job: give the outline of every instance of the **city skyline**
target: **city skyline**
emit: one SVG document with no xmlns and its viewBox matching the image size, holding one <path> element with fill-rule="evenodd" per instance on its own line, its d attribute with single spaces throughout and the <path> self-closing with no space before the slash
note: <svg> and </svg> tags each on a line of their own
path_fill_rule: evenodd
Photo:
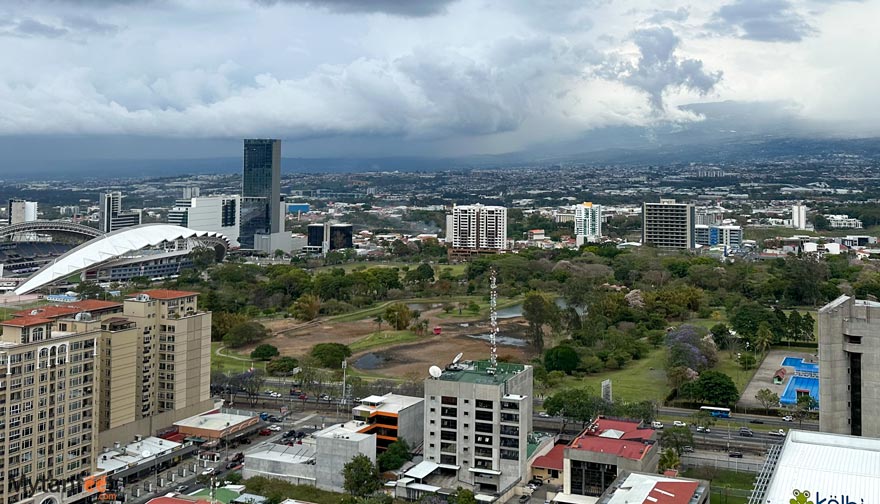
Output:
<svg viewBox="0 0 880 504">
<path fill-rule="evenodd" d="M 402 155 L 449 156 L 509 153 L 583 143 L 605 136 L 623 136 L 649 144 L 669 129 L 698 132 L 713 137 L 766 132 L 821 136 L 870 136 L 878 133 L 873 70 L 864 66 L 880 42 L 869 24 L 880 15 L 879 2 L 766 1 L 736 0 L 705 5 L 673 1 L 655 3 L 438 1 L 410 3 L 382 1 L 239 1 L 223 3 L 164 1 L 89 3 L 47 1 L 15 2 L 0 24 L 6 80 L 0 86 L 0 101 L 8 104 L 7 121 L 0 125 L 0 150 L 7 158 L 3 171 L 16 171 L 16 161 L 29 159 L 14 145 L 42 139 L 59 148 L 38 155 L 51 159 L 234 156 L 238 139 L 246 137 L 279 137 L 300 157 Z"/>
</svg>

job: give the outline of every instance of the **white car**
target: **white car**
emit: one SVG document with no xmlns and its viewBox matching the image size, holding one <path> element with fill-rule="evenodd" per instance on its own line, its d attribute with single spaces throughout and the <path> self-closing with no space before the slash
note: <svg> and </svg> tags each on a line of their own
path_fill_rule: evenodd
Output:
<svg viewBox="0 0 880 504">
<path fill-rule="evenodd" d="M 276 398 L 281 398 L 282 396 L 283 395 L 278 392 L 271 392 L 270 395 L 271 397 Z"/>
<path fill-rule="evenodd" d="M 711 432 L 709 428 L 707 427 L 701 426 L 697 426 L 696 431 L 699 432 L 709 433 Z"/>
<path fill-rule="evenodd" d="M 546 418 L 548 418 L 550 415 L 546 412 L 542 412 L 544 411 L 538 413 L 539 417 Z"/>
<path fill-rule="evenodd" d="M 658 421 L 653 421 L 651 425 L 653 429 L 663 429 L 664 427 L 663 423 L 662 423 Z"/>
<path fill-rule="evenodd" d="M 676 427 L 685 427 L 688 425 L 684 422 L 680 421 L 677 420 L 673 422 L 673 426 Z"/>
<path fill-rule="evenodd" d="M 786 432 L 784 429 L 780 429 L 777 431 L 771 431 L 767 434 L 774 436 L 782 437 L 786 436 Z"/>
<path fill-rule="evenodd" d="M 269 430 L 276 432 L 280 431 L 283 429 L 278 425 L 272 425 L 266 428 Z"/>
<path fill-rule="evenodd" d="M 209 467 L 204 470 L 203 470 L 201 474 L 204 475 L 210 475 L 214 473 L 215 469 L 216 468 L 210 467 Z"/>
<path fill-rule="evenodd" d="M 782 420 L 787 422 L 791 422 L 793 421 L 793 417 L 791 415 L 787 415 L 783 417 L 782 416 Z"/>
</svg>

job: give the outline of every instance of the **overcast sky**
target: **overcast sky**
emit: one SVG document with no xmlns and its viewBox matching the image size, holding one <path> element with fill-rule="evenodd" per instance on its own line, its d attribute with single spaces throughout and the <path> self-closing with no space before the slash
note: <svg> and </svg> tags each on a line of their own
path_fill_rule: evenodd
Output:
<svg viewBox="0 0 880 504">
<path fill-rule="evenodd" d="M 703 118 L 678 107 L 690 103 L 732 101 L 747 107 L 763 101 L 807 122 L 823 124 L 829 134 L 876 135 L 880 129 L 880 28 L 880 1 L 778 0 L 673 1 L 660 0 L 5 0 L 0 6 L 0 136 L 33 139 L 73 135 L 78 138 L 141 137 L 167 141 L 171 149 L 186 149 L 182 139 L 201 138 L 200 144 L 245 137 L 279 137 L 303 155 L 402 154 L 456 155 L 511 152 L 550 142 L 570 140 L 608 126 L 646 126 L 699 123 Z"/>
</svg>

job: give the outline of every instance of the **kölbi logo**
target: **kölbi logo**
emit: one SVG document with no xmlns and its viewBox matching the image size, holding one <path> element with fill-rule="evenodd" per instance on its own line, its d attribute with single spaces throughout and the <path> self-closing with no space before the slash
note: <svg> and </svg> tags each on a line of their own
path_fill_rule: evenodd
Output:
<svg viewBox="0 0 880 504">
<path fill-rule="evenodd" d="M 794 498 L 790 499 L 789 504 L 864 504 L 864 499 L 860 499 L 859 501 L 854 501 L 851 496 L 841 494 L 839 500 L 837 495 L 833 495 L 822 498 L 820 492 L 815 492 L 815 496 L 814 500 L 810 500 L 811 492 L 807 491 L 802 491 L 795 489 L 793 492 Z"/>
</svg>

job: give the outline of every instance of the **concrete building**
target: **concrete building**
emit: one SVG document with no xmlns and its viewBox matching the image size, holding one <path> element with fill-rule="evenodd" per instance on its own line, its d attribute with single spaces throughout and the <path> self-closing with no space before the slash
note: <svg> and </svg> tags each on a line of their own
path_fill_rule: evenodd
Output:
<svg viewBox="0 0 880 504">
<path fill-rule="evenodd" d="M 217 411 L 212 411 L 191 417 L 175 422 L 174 425 L 181 436 L 190 437 L 198 437 L 210 441 L 232 441 L 244 432 L 252 432 L 258 427 L 260 420 L 257 415 L 246 415 Z"/>
<path fill-rule="evenodd" d="M 38 203 L 19 199 L 10 199 L 8 202 L 7 213 L 9 225 L 35 221 L 38 219 Z"/>
<path fill-rule="evenodd" d="M 613 420 L 600 417 L 591 424 L 567 446 L 564 452 L 564 494 L 599 497 L 612 485 L 622 471 L 656 473 L 659 456 L 659 450 L 654 443 L 656 439 L 656 432 L 637 421 Z"/>
<path fill-rule="evenodd" d="M 108 233 L 128 227 L 136 226 L 142 224 L 142 214 L 140 210 L 122 211 L 122 204 L 123 194 L 117 190 L 112 192 L 101 193 L 99 200 L 99 228 L 103 233 Z"/>
<path fill-rule="evenodd" d="M 681 249 L 693 249 L 696 243 L 694 234 L 695 212 L 693 205 L 676 203 L 674 199 L 661 199 L 659 203 L 643 203 L 642 215 L 643 219 L 642 226 L 642 243 L 660 248 Z"/>
<path fill-rule="evenodd" d="M 243 249 L 255 249 L 254 236 L 258 234 L 276 234 L 284 230 L 281 209 L 280 180 L 281 174 L 281 141 L 276 139 L 244 139 L 242 191 L 239 241 Z"/>
<path fill-rule="evenodd" d="M 722 245 L 732 249 L 737 249 L 742 246 L 743 238 L 743 231 L 741 226 L 735 225 L 704 225 L 698 224 L 694 226 L 694 237 L 696 244 L 706 246 L 715 246 Z"/>
<path fill-rule="evenodd" d="M 405 439 L 412 450 L 422 445 L 424 432 L 424 400 L 420 398 L 389 393 L 381 396 L 373 395 L 361 399 L 359 405 L 354 407 L 352 411 L 353 419 L 361 424 L 360 433 L 377 435 L 376 448 L 379 452 L 383 451 L 392 443 L 400 439 Z"/>
<path fill-rule="evenodd" d="M 445 481 L 440 486 L 454 489 L 458 486 L 472 488 L 475 493 L 485 495 L 505 495 L 528 474 L 528 435 L 532 428 L 533 375 L 531 366 L 511 363 L 498 363 L 494 370 L 488 361 L 474 361 L 454 364 L 447 367 L 438 378 L 431 378 L 425 381 L 424 463 L 431 467 L 427 473 Z"/>
<path fill-rule="evenodd" d="M 580 246 L 588 242 L 596 242 L 602 237 L 602 205 L 595 205 L 590 202 L 585 202 L 574 206 L 575 213 L 574 224 L 574 228 L 576 239 L 576 244 Z"/>
<path fill-rule="evenodd" d="M 807 208 L 804 204 L 796 204 L 792 206 L 792 228 L 802 230 L 807 229 L 806 212 Z"/>
<path fill-rule="evenodd" d="M 0 486 L 0 501 L 5 504 L 22 503 L 39 503 L 51 498 L 57 503 L 79 502 L 89 498 L 89 491 L 83 488 L 82 480 L 93 473 L 98 431 L 97 417 L 100 392 L 97 346 L 101 330 L 92 330 L 81 333 L 53 330 L 53 320 L 36 315 L 19 317 L 0 322 L 0 367 L 4 372 L 0 385 L 0 433 L 3 437 L 0 447 L 0 462 L 4 484 Z M 36 482 L 43 477 L 50 482 L 60 481 L 64 488 L 56 492 L 51 489 L 28 491 L 25 481 Z"/>
<path fill-rule="evenodd" d="M 880 383 L 880 302 L 860 300 L 844 295 L 821 308 L 818 313 L 819 376 L 820 414 L 820 430 L 824 432 L 872 437 L 880 437 Z"/>
<path fill-rule="evenodd" d="M 624 471 L 602 495 L 595 504 L 705 504 L 709 502 L 710 496 L 710 484 L 706 481 L 681 478 L 655 474 L 650 474 Z"/>
<path fill-rule="evenodd" d="M 823 216 L 827 219 L 830 228 L 835 229 L 860 229 L 864 226 L 859 219 L 850 217 L 846 215 L 827 214 Z"/>
<path fill-rule="evenodd" d="M 344 488 L 344 479 L 341 468 L 353 458 L 360 454 L 366 455 L 371 461 L 376 462 L 376 449 L 377 435 L 357 432 L 344 424 L 329 427 L 315 434 L 316 445 L 315 474 L 316 486 L 321 489 L 333 491 L 339 491 Z"/>
<path fill-rule="evenodd" d="M 758 474 L 750 502 L 771 504 L 806 503 L 827 504 L 833 502 L 844 504 L 857 504 L 875 502 L 880 494 L 880 480 L 877 469 L 880 465 L 880 440 L 860 437 L 795 430 L 790 430 L 780 450 L 779 445 L 770 450 L 763 468 Z"/>
<path fill-rule="evenodd" d="M 722 208 L 712 207 L 695 207 L 695 224 L 697 225 L 714 226 L 721 225 L 724 217 L 724 212 Z"/>
<path fill-rule="evenodd" d="M 507 248 L 507 208 L 499 206 L 485 206 L 481 204 L 473 205 L 458 205 L 453 207 L 452 214 L 452 248 L 457 249 L 484 250 L 503 250 Z"/>
<path fill-rule="evenodd" d="M 168 214 L 168 223 L 199 231 L 207 231 L 219 233 L 227 237 L 234 248 L 240 246 L 238 241 L 241 222 L 241 197 L 237 195 L 222 195 L 218 196 L 197 197 L 178 199 L 172 209 Z"/>
</svg>

